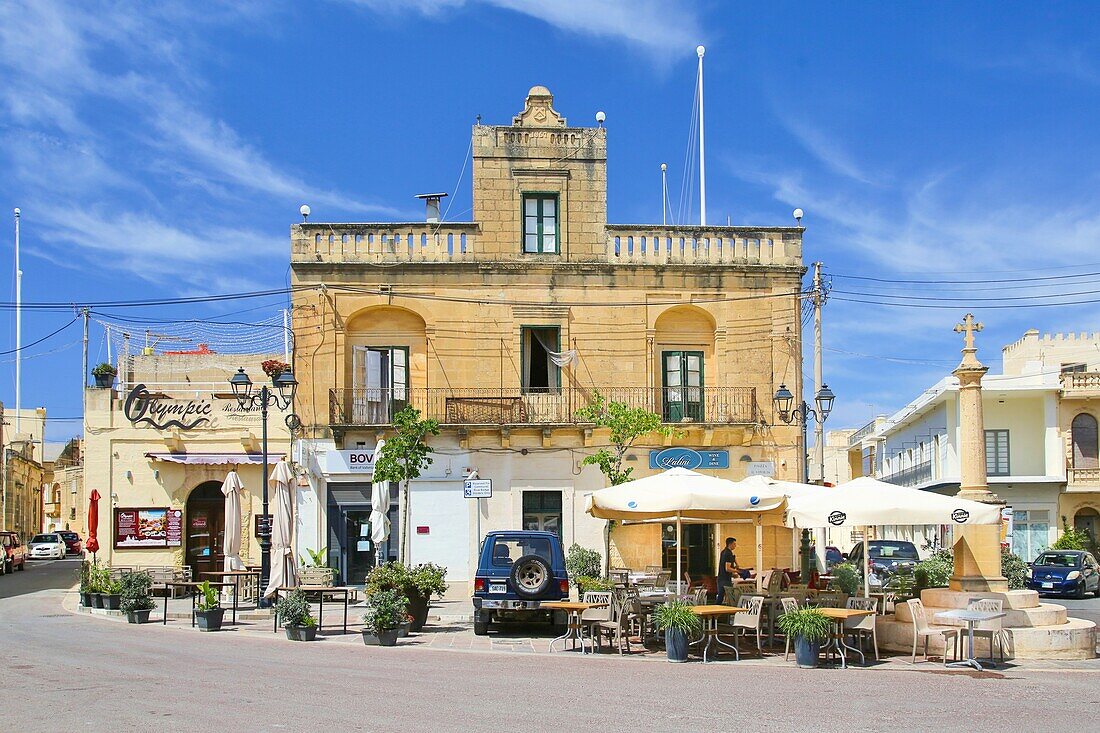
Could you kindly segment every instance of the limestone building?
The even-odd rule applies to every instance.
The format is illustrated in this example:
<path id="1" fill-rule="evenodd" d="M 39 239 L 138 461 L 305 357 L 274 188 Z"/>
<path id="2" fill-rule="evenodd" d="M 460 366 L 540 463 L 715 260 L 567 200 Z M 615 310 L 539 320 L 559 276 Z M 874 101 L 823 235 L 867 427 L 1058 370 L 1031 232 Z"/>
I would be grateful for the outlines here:
<path id="1" fill-rule="evenodd" d="M 189 566 L 196 578 L 204 571 L 221 571 L 224 564 L 225 498 L 220 489 L 229 470 L 236 470 L 242 480 L 242 560 L 251 566 L 260 564 L 259 544 L 255 533 L 257 516 L 261 514 L 262 430 L 259 408 L 242 409 L 232 395 L 227 379 L 243 367 L 257 384 L 264 378 L 261 362 L 283 355 L 194 353 L 164 354 L 149 348 L 142 355 L 120 358 L 118 382 L 108 388 L 86 388 L 82 501 L 94 490 L 99 491 L 98 559 L 117 566 Z M 272 463 L 290 454 L 290 436 L 284 413 L 272 407 L 268 423 L 269 434 L 268 457 Z"/>
<path id="2" fill-rule="evenodd" d="M 608 443 L 608 435 L 576 417 L 596 394 L 653 411 L 680 431 L 675 438 L 642 440 L 626 458 L 638 478 L 675 463 L 739 480 L 753 468 L 792 480 L 802 476 L 800 428 L 776 423 L 771 396 L 784 382 L 801 401 L 800 294 L 803 272 L 801 227 L 706 227 L 608 223 L 608 128 L 569 126 L 546 87 L 533 86 L 511 124 L 473 126 L 473 222 L 440 222 L 440 194 L 427 194 L 427 221 L 402 223 L 299 223 L 291 227 L 295 372 L 301 383 L 296 410 L 304 422 L 300 456 L 319 507 L 313 532 L 303 528 L 302 542 L 326 547 L 345 581 L 360 581 L 375 556 L 366 535 L 373 451 L 397 411 L 409 404 L 442 424 L 432 468 L 412 486 L 409 560 L 446 563 L 451 581 L 470 580 L 481 536 L 493 529 L 536 528 L 558 531 L 565 542 L 610 552 L 613 566 L 675 565 L 674 534 L 660 525 L 616 526 L 606 538 L 607 524 L 584 514 L 585 495 L 606 485 L 598 469 L 581 465 L 585 456 Z M 681 549 L 693 576 L 713 575 L 721 540 L 738 528 L 693 524 Z M 776 528 L 764 539 L 767 565 L 797 566 L 790 531 Z M 491 499 L 464 499 L 462 479 L 474 471 L 493 482 Z M 741 528 L 742 554 L 753 555 L 752 530 Z"/>
<path id="3" fill-rule="evenodd" d="M 17 422 L 15 410 L 4 411 L 0 405 L 0 458 L 2 458 L 0 512 L 4 529 L 18 532 L 24 543 L 41 530 L 43 514 L 43 485 L 44 479 L 43 454 L 46 414 L 45 408 L 23 409 Z"/>

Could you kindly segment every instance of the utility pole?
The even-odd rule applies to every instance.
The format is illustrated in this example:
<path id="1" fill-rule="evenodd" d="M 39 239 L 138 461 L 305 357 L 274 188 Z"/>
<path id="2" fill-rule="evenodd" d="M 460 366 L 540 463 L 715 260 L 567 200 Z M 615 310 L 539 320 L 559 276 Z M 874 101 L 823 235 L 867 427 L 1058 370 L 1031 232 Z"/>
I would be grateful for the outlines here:
<path id="1" fill-rule="evenodd" d="M 89 324 L 89 309 L 85 307 L 81 309 L 81 314 L 83 321 L 83 336 L 82 359 L 82 396 L 87 385 L 88 367 Z"/>
<path id="2" fill-rule="evenodd" d="M 814 287 L 813 301 L 814 307 L 814 380 L 816 389 L 821 390 L 823 385 L 822 340 L 822 309 L 824 302 L 824 294 L 821 275 L 822 262 L 817 261 L 813 263 L 814 269 Z M 819 481 L 824 484 L 824 418 L 819 416 L 815 423 L 814 433 L 816 458 L 820 472 Z"/>
<path id="3" fill-rule="evenodd" d="M 662 224 L 663 226 L 667 225 L 667 211 L 666 202 L 668 201 L 667 190 L 667 163 L 662 163 L 660 167 L 661 168 L 662 184 Z"/>

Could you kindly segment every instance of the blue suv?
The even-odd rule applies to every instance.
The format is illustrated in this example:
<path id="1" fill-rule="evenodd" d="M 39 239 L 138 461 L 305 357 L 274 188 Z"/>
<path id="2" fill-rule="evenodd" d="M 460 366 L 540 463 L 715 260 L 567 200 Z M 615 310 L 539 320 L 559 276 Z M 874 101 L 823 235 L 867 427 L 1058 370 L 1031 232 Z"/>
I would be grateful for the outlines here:
<path id="1" fill-rule="evenodd" d="M 569 583 L 561 540 L 556 533 L 543 531 L 516 531 L 493 531 L 487 534 L 482 544 L 478 569 L 475 576 L 473 602 L 475 635 L 486 636 L 491 623 L 544 620 L 560 626 L 566 623 L 565 613 L 541 608 L 542 602 L 568 600 Z"/>

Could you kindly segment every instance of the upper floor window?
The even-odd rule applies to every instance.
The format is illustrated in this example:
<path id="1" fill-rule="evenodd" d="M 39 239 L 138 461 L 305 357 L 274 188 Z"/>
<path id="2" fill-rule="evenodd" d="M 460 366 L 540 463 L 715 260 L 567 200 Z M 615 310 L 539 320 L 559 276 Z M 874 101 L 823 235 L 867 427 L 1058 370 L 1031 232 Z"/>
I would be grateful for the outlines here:
<path id="1" fill-rule="evenodd" d="M 1087 413 L 1079 413 L 1071 422 L 1072 467 L 1080 469 L 1094 469 L 1100 467 L 1098 435 L 1098 423 L 1096 418 Z"/>
<path id="2" fill-rule="evenodd" d="M 985 430 L 987 476 L 1005 476 L 1010 475 L 1009 448 L 1009 430 Z"/>
<path id="3" fill-rule="evenodd" d="M 663 421 L 668 422 L 680 422 L 687 418 L 696 421 L 703 421 L 703 390 L 704 384 L 703 351 L 663 351 L 662 356 L 662 375 L 664 396 L 663 403 Z"/>
<path id="4" fill-rule="evenodd" d="M 523 233 L 525 253 L 558 253 L 558 198 L 556 194 L 530 194 L 523 197 Z"/>
<path id="5" fill-rule="evenodd" d="M 556 327 L 523 327 L 521 332 L 522 350 L 522 388 L 524 393 L 544 393 L 557 392 L 561 384 L 560 369 L 554 358 L 560 355 L 560 329 Z"/>
<path id="6" fill-rule="evenodd" d="M 391 421 L 393 415 L 408 405 L 408 347 L 369 347 L 355 346 L 353 350 L 353 420 L 360 424 L 385 424 Z"/>
<path id="7" fill-rule="evenodd" d="M 1060 371 L 1062 374 L 1073 373 L 1083 373 L 1087 371 L 1087 363 L 1081 362 L 1077 362 L 1073 363 L 1062 363 L 1060 367 Z"/>

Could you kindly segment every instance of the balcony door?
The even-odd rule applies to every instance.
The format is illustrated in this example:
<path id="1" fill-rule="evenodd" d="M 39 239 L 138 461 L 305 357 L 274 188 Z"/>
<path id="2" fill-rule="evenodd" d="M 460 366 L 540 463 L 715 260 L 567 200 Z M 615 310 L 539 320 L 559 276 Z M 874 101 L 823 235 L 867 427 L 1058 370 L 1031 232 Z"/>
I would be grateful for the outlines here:
<path id="1" fill-rule="evenodd" d="M 663 375 L 663 418 L 665 422 L 680 422 L 686 418 L 697 422 L 703 420 L 702 397 L 704 382 L 703 351 L 662 351 Z"/>
<path id="2" fill-rule="evenodd" d="M 353 398 L 352 413 L 355 424 L 370 425 L 390 424 L 394 414 L 408 405 L 408 347 L 362 347 L 356 346 L 353 351 Z"/>

